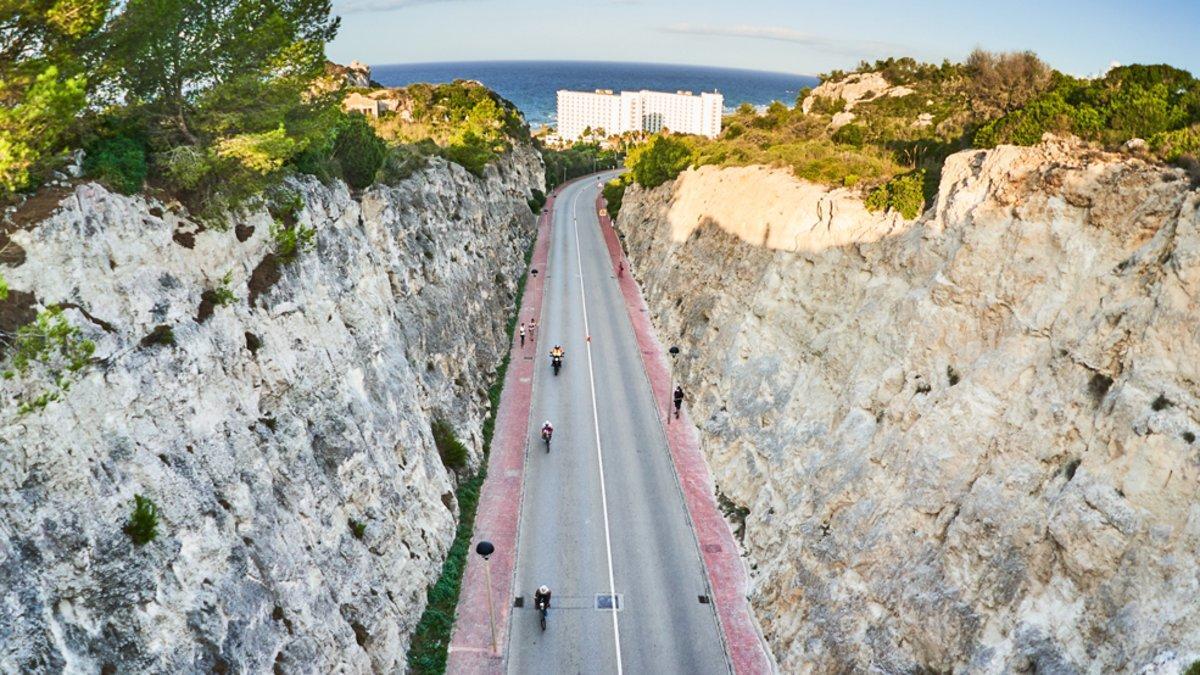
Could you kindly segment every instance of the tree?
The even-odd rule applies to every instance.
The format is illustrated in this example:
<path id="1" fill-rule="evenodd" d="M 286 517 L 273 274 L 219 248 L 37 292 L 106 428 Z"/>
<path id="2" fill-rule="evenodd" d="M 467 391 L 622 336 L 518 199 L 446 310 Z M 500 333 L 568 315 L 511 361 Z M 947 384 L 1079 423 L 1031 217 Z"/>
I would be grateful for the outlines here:
<path id="1" fill-rule="evenodd" d="M 626 164 L 630 169 L 633 180 L 643 187 L 653 188 L 673 179 L 692 162 L 692 151 L 685 142 L 666 136 L 657 136 L 648 143 L 633 149 L 627 157 Z"/>
<path id="2" fill-rule="evenodd" d="M 984 119 L 989 119 L 1021 108 L 1048 90 L 1053 82 L 1053 70 L 1032 52 L 995 53 L 977 49 L 969 55 L 965 65 L 967 73 L 971 80 L 969 97 L 973 112 Z"/>
<path id="3" fill-rule="evenodd" d="M 40 171 L 61 147 L 62 140 L 85 103 L 87 83 L 78 54 L 81 45 L 93 37 L 104 23 L 110 8 L 109 0 L 0 0 L 0 199 L 7 193 L 29 187 Z"/>
<path id="4" fill-rule="evenodd" d="M 108 56 L 118 83 L 132 103 L 139 104 L 180 141 L 195 145 L 206 135 L 215 136 L 241 131 L 261 132 L 276 127 L 289 104 L 294 104 L 303 88 L 324 71 L 324 43 L 336 36 L 338 19 L 330 17 L 330 0 L 274 0 L 263 2 L 245 0 L 130 0 L 109 33 Z"/>

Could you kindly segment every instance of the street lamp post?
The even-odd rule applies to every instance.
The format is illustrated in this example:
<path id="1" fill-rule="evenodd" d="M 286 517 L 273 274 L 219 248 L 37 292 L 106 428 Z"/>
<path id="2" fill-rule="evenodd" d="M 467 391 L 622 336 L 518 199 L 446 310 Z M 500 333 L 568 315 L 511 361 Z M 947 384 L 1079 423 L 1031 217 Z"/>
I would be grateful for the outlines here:
<path id="1" fill-rule="evenodd" d="M 496 549 L 489 541 L 483 540 L 478 543 L 475 550 L 484 560 L 485 573 L 487 582 L 487 597 L 492 646 L 493 653 L 498 653 L 492 594 L 492 585 L 490 573 L 490 565 L 487 564 L 490 556 Z"/>
<path id="2" fill-rule="evenodd" d="M 669 425 L 671 422 L 671 407 L 673 396 L 674 385 L 673 378 L 674 364 L 676 358 L 680 352 L 679 346 L 671 346 L 668 351 L 672 358 L 672 363 L 670 376 L 670 382 L 668 392 L 667 419 Z"/>

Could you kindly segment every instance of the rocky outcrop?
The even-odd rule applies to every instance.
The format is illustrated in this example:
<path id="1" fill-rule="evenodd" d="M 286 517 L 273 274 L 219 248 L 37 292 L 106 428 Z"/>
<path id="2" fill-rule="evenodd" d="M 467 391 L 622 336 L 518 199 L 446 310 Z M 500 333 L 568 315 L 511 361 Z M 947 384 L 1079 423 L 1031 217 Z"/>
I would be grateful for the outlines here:
<path id="1" fill-rule="evenodd" d="M 507 344 L 505 327 L 535 225 L 525 199 L 543 184 L 541 161 L 529 147 L 519 147 L 479 178 L 440 160 L 398 185 L 373 187 L 356 199 L 344 188 L 301 179 L 288 186 L 299 196 L 298 224 L 315 229 L 315 247 L 289 264 L 273 253 L 272 218 L 265 209 L 250 211 L 223 230 L 206 229 L 150 198 L 115 195 L 94 184 L 77 184 L 53 214 L 11 234 L 25 257 L 3 271 L 14 291 L 9 303 L 64 306 L 64 317 L 96 345 L 92 363 L 68 378 L 58 400 L 22 415 L 13 399 L 43 372 L 35 368 L 0 385 L 0 671 L 137 672 L 391 672 L 403 670 L 408 638 L 425 605 L 425 589 L 437 576 L 456 527 L 455 475 L 441 461 L 430 434 L 434 418 L 448 422 L 470 450 L 470 464 L 479 465 L 488 386 Z M 157 540 L 137 547 L 124 532 L 136 493 L 154 500 L 161 516 Z M 232 290 L 231 305 L 215 290 Z"/>
<path id="2" fill-rule="evenodd" d="M 848 112 L 861 102 L 867 102 L 884 97 L 901 97 L 913 94 L 914 90 L 905 86 L 892 86 L 880 72 L 865 72 L 863 73 L 853 73 L 841 79 L 823 82 L 812 90 L 801 103 L 801 109 L 806 114 L 810 112 L 817 99 L 824 99 L 844 102 L 844 110 Z M 852 114 L 849 118 L 836 125 L 841 126 L 854 118 Z"/>
<path id="3" fill-rule="evenodd" d="M 744 551 L 753 576 L 753 606 L 784 672 L 1178 672 L 1200 654 L 1200 337 L 1200 193 L 1177 171 L 1054 141 L 1038 147 L 963 152 L 948 159 L 935 206 L 914 225 L 874 240 L 772 250 L 743 241 L 734 209 L 702 221 L 683 239 L 672 221 L 679 191 L 693 176 L 651 191 L 629 188 L 617 224 L 659 330 L 681 341 L 678 368 L 715 480 L 730 509 L 745 507 Z"/>
<path id="4" fill-rule="evenodd" d="M 671 241 L 680 242 L 697 235 L 697 230 L 711 225 L 736 236 L 742 241 L 772 249 L 791 251 L 817 251 L 858 242 L 871 242 L 903 232 L 913 224 L 894 212 L 871 212 L 866 209 L 858 192 L 844 188 L 832 189 L 812 183 L 796 180 L 790 169 L 758 166 L 720 168 L 712 165 L 684 171 L 676 180 L 670 194 L 670 205 L 665 215 Z"/>

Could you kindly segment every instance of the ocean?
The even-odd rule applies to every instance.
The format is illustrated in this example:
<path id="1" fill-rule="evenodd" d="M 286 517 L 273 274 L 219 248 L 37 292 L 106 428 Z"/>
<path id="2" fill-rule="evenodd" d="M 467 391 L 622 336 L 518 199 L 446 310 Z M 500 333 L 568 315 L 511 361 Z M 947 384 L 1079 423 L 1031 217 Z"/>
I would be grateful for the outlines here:
<path id="1" fill-rule="evenodd" d="M 744 101 L 760 107 L 776 100 L 792 105 L 800 89 L 817 85 L 817 78 L 809 76 L 736 69 L 643 63 L 573 61 L 483 61 L 380 65 L 372 66 L 372 78 L 385 86 L 402 86 L 416 82 L 440 83 L 460 79 L 478 80 L 515 104 L 532 127 L 554 123 L 556 115 L 556 91 L 560 89 L 582 90 L 609 89 L 614 91 L 646 89 L 664 91 L 688 90 L 696 93 L 716 90 L 722 93 L 727 110 L 731 110 Z"/>

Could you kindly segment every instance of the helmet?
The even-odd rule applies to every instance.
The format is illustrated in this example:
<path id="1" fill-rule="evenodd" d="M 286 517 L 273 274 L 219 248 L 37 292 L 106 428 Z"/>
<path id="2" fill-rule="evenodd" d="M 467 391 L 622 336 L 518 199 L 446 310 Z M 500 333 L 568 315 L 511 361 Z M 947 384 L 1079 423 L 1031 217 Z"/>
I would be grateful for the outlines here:
<path id="1" fill-rule="evenodd" d="M 538 593 L 543 594 L 543 595 L 549 593 L 550 591 L 549 587 L 547 585 L 543 585 L 538 588 Z"/>
<path id="2" fill-rule="evenodd" d="M 546 420 L 543 426 L 552 426 L 550 421 L 548 420 Z"/>

